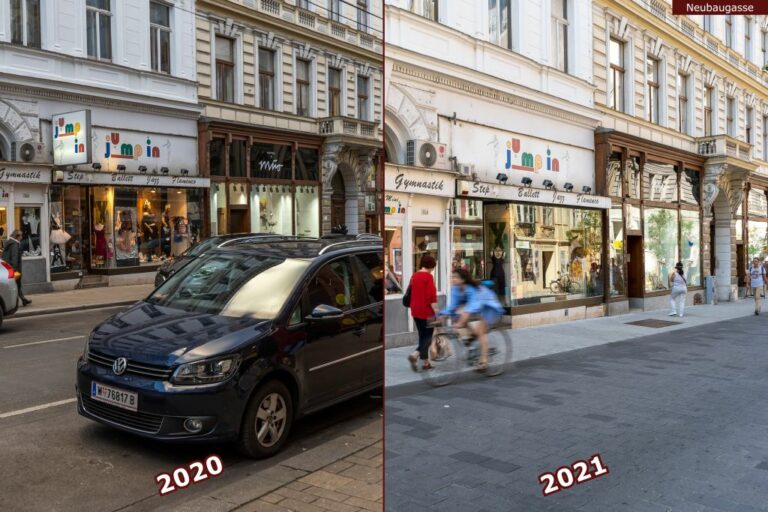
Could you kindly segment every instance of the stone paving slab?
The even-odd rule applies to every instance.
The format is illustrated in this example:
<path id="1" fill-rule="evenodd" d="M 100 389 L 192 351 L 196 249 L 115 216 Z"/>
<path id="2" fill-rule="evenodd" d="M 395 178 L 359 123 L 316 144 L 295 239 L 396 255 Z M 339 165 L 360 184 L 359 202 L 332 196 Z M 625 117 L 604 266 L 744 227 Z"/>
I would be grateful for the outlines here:
<path id="1" fill-rule="evenodd" d="M 386 397 L 386 510 L 394 512 L 435 511 L 658 511 L 663 512 L 768 511 L 768 408 L 764 407 L 768 389 L 768 315 L 729 319 L 673 331 L 650 330 L 652 335 L 518 362 L 507 374 L 493 378 L 474 375 L 461 383 L 441 388 L 419 388 L 409 395 Z M 537 476 L 599 453 L 611 473 L 545 497 Z M 506 402 L 529 407 L 529 411 L 506 407 Z M 632 370 L 648 366 L 656 367 L 638 374 Z"/>

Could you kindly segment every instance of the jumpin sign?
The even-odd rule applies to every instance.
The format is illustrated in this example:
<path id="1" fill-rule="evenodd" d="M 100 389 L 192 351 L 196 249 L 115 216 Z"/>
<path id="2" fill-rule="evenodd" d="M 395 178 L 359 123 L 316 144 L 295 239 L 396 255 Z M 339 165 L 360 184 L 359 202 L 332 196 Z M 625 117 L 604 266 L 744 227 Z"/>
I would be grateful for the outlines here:
<path id="1" fill-rule="evenodd" d="M 91 140 L 90 109 L 54 115 L 52 119 L 52 133 L 54 156 L 54 164 L 58 166 L 85 164 L 92 162 L 91 154 L 92 150 Z"/>

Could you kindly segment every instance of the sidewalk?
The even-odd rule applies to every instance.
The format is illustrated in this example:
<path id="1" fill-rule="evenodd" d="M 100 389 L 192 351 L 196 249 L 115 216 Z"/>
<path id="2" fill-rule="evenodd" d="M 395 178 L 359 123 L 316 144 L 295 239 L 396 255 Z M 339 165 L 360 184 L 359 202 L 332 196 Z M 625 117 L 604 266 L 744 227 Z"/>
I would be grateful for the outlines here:
<path id="1" fill-rule="evenodd" d="M 754 304 L 752 300 L 742 300 L 737 302 L 725 302 L 718 305 L 699 305 L 686 308 L 684 318 L 668 317 L 668 310 L 660 310 L 554 324 L 536 327 L 516 329 L 511 331 L 513 347 L 513 362 L 599 345 L 728 320 L 754 315 Z M 389 349 L 385 351 L 385 387 L 392 387 L 414 383 L 421 380 L 421 375 L 413 372 L 406 358 L 414 350 L 414 346 Z M 679 322 L 679 324 L 658 328 L 631 325 L 627 323 L 650 319 Z"/>
<path id="2" fill-rule="evenodd" d="M 114 306 L 130 305 L 137 301 L 146 297 L 155 287 L 151 285 L 128 285 L 123 286 L 105 287 L 30 295 L 26 296 L 33 301 L 31 305 L 24 307 L 20 306 L 16 314 L 8 318 L 16 318 L 55 313 L 60 313 Z"/>

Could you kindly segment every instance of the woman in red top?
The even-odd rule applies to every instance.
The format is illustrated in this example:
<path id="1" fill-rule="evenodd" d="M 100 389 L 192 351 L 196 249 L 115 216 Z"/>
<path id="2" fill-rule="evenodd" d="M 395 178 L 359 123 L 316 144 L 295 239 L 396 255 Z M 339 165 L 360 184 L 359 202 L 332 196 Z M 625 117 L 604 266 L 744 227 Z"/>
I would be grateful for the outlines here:
<path id="1" fill-rule="evenodd" d="M 422 361 L 422 370 L 428 370 L 432 368 L 428 358 L 429 348 L 432 339 L 434 328 L 429 326 L 429 321 L 435 316 L 438 309 L 436 288 L 432 273 L 437 264 L 435 258 L 429 255 L 424 255 L 421 260 L 420 270 L 414 273 L 410 281 L 411 295 L 410 303 L 411 313 L 417 328 L 419 341 L 417 350 L 410 354 L 408 358 L 414 371 L 417 371 L 417 362 L 420 357 Z"/>

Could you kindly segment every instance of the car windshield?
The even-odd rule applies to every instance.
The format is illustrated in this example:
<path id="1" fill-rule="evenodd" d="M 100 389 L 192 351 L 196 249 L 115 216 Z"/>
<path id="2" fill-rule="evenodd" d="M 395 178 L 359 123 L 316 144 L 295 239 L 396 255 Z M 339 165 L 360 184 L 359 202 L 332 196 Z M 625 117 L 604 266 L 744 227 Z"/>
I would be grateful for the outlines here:
<path id="1" fill-rule="evenodd" d="M 223 252 L 217 252 L 202 256 L 172 276 L 150 295 L 146 302 L 158 305 L 193 312 L 216 314 L 233 317 L 249 317 L 261 319 L 273 319 L 280 311 L 310 262 L 306 260 Z"/>
<path id="2" fill-rule="evenodd" d="M 187 256 L 196 257 L 204 253 L 210 249 L 219 242 L 219 238 L 215 237 L 203 240 L 186 251 L 181 255 Z"/>

